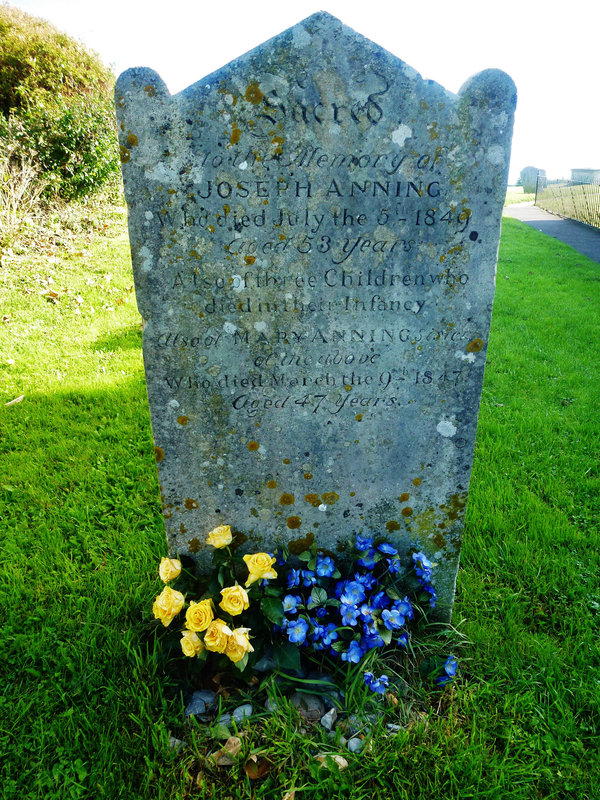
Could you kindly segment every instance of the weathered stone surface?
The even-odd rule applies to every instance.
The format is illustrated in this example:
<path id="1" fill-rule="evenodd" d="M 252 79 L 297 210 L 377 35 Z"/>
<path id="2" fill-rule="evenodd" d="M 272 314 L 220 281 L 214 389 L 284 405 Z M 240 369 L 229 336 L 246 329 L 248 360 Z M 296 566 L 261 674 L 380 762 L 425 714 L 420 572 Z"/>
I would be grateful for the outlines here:
<path id="1" fill-rule="evenodd" d="M 156 73 L 135 68 L 120 76 L 116 93 L 137 300 L 144 322 L 144 357 L 169 549 L 205 557 L 205 535 L 222 522 L 249 536 L 246 549 L 272 550 L 277 543 L 314 535 L 321 546 L 332 548 L 355 532 L 382 534 L 405 551 L 416 546 L 438 562 L 437 585 L 444 616 L 451 608 L 472 459 L 493 296 L 500 218 L 506 183 L 515 95 L 513 82 L 494 69 L 472 77 L 455 96 L 327 14 L 318 13 L 173 97 Z"/>
<path id="2" fill-rule="evenodd" d="M 538 174 L 541 171 L 537 168 L 532 166 L 528 166 L 520 171 L 520 178 L 524 193 L 535 193 L 537 184 Z"/>

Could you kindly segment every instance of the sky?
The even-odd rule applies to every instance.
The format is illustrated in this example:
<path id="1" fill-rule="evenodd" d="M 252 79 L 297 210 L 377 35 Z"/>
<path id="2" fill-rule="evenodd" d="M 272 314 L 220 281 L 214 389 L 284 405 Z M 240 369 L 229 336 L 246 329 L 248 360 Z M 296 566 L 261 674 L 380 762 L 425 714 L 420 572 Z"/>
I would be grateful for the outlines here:
<path id="1" fill-rule="evenodd" d="M 600 125 L 598 35 L 600 28 L 600 4 L 595 0 L 477 0 L 323 0 L 315 3 L 310 0 L 227 0 L 221 3 L 198 0 L 14 0 L 9 4 L 48 21 L 95 51 L 117 74 L 132 66 L 147 66 L 157 71 L 174 94 L 318 10 L 327 11 L 415 68 L 425 78 L 432 79 L 455 93 L 469 76 L 487 68 L 501 68 L 514 79 L 518 94 L 509 182 L 515 183 L 522 168 L 529 165 L 546 170 L 549 178 L 570 177 L 570 168 L 600 168 Z"/>

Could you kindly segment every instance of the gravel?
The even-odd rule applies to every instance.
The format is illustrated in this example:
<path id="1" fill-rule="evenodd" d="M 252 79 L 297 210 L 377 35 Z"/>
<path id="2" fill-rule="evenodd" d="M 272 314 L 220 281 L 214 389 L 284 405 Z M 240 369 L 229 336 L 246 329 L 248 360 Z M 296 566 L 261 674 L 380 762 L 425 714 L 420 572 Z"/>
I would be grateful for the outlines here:
<path id="1" fill-rule="evenodd" d="M 253 710 L 253 706 L 250 704 L 244 704 L 237 707 L 233 712 L 233 720 L 238 724 L 242 722 L 246 719 L 252 716 Z"/>

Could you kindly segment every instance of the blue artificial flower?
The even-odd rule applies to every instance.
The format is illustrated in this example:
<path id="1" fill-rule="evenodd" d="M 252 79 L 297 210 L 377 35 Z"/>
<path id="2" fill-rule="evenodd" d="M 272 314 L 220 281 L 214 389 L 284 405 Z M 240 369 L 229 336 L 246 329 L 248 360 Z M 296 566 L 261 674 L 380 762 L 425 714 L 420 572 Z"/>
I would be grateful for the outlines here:
<path id="1" fill-rule="evenodd" d="M 415 564 L 420 561 L 422 569 L 431 569 L 433 565 L 425 555 L 423 552 L 412 553 L 412 557 Z"/>
<path id="2" fill-rule="evenodd" d="M 317 609 L 316 614 L 317 618 L 322 618 L 326 616 L 327 614 L 327 609 L 323 607 Z"/>
<path id="3" fill-rule="evenodd" d="M 276 563 L 278 566 L 282 566 L 286 564 L 286 560 L 284 556 L 283 552 L 281 548 L 278 548 L 275 554 L 276 559 Z"/>
<path id="4" fill-rule="evenodd" d="M 323 637 L 323 642 L 326 646 L 330 646 L 333 642 L 338 639 L 338 634 L 336 626 L 334 623 L 329 623 L 326 627 Z"/>
<path id="5" fill-rule="evenodd" d="M 431 608 L 435 608 L 437 598 L 437 594 L 434 588 L 428 583 L 423 584 L 423 588 L 429 595 L 428 601 Z"/>
<path id="6" fill-rule="evenodd" d="M 385 646 L 385 643 L 381 636 L 377 633 L 370 633 L 370 634 L 363 636 L 361 640 L 361 645 L 365 651 L 368 650 Z"/>
<path id="7" fill-rule="evenodd" d="M 289 594 L 284 597 L 282 602 L 283 608 L 284 613 L 296 613 L 298 609 L 297 606 L 302 603 L 302 598 L 298 595 L 293 595 Z"/>
<path id="8" fill-rule="evenodd" d="M 320 625 L 315 618 L 311 618 L 310 622 L 312 623 L 313 629 L 310 635 L 314 643 L 322 639 L 326 631 L 325 626 Z"/>
<path id="9" fill-rule="evenodd" d="M 352 663 L 359 663 L 364 653 L 357 641 L 353 640 L 350 644 L 346 652 L 341 653 L 341 659 L 347 662 Z"/>
<path id="10" fill-rule="evenodd" d="M 389 685 L 389 678 L 383 673 L 379 678 L 375 679 L 373 673 L 369 672 L 364 672 L 364 681 L 368 688 L 375 693 L 384 694 L 386 689 Z"/>
<path id="11" fill-rule="evenodd" d="M 428 582 L 431 578 L 433 565 L 422 552 L 417 553 L 413 553 L 412 557 L 415 565 L 415 573 L 418 578 L 422 578 Z"/>
<path id="12" fill-rule="evenodd" d="M 390 599 L 384 590 L 379 591 L 379 592 L 372 596 L 370 601 L 372 608 L 377 609 L 382 609 L 390 606 Z"/>
<path id="13" fill-rule="evenodd" d="M 377 546 L 377 550 L 382 553 L 388 555 L 398 555 L 398 550 L 386 542 L 384 542 Z"/>
<path id="14" fill-rule="evenodd" d="M 458 663 L 456 658 L 451 654 L 446 660 L 444 667 L 445 674 L 435 679 L 435 681 L 438 685 L 443 686 L 451 682 L 454 678 L 456 674 Z"/>
<path id="15" fill-rule="evenodd" d="M 304 587 L 309 587 L 315 584 L 317 579 L 315 573 L 310 570 L 302 570 L 302 575 L 303 583 Z"/>
<path id="16" fill-rule="evenodd" d="M 317 558 L 316 571 L 318 576 L 323 577 L 328 577 L 332 576 L 335 571 L 336 567 L 334 562 L 332 558 L 328 556 L 318 556 Z"/>
<path id="17" fill-rule="evenodd" d="M 410 602 L 409 598 L 405 596 L 404 600 L 396 600 L 393 605 L 393 608 L 397 610 L 403 616 L 407 618 L 405 619 L 412 620 L 414 617 L 414 610 Z"/>
<path id="18" fill-rule="evenodd" d="M 398 637 L 397 641 L 398 645 L 404 648 L 406 648 L 407 645 L 409 640 L 409 633 L 405 631 Z"/>
<path id="19" fill-rule="evenodd" d="M 372 681 L 369 687 L 374 693 L 384 694 L 389 685 L 389 679 L 384 673 L 379 679 Z"/>
<path id="20" fill-rule="evenodd" d="M 372 616 L 374 609 L 369 606 L 369 605 L 365 603 L 360 608 L 360 614 L 363 620 L 369 622 L 372 620 Z"/>
<path id="21" fill-rule="evenodd" d="M 361 566 L 366 568 L 371 569 L 375 566 L 375 550 L 371 549 L 365 553 L 365 555 L 358 559 L 357 563 Z"/>
<path id="22" fill-rule="evenodd" d="M 392 610 L 384 609 L 381 616 L 385 626 L 389 630 L 399 630 L 405 625 L 405 618 L 395 606 Z"/>
<path id="23" fill-rule="evenodd" d="M 340 607 L 340 612 L 343 626 L 351 625 L 352 626 L 356 625 L 360 612 L 357 606 L 349 604 L 342 603 Z"/>
<path id="24" fill-rule="evenodd" d="M 347 581 L 340 599 L 343 604 L 352 605 L 360 603 L 365 599 L 365 590 L 362 584 L 356 581 Z"/>
<path id="25" fill-rule="evenodd" d="M 369 590 L 375 585 L 376 581 L 375 577 L 370 573 L 368 573 L 363 575 L 357 572 L 354 576 L 354 580 L 360 583 L 364 586 L 366 590 Z"/>
<path id="26" fill-rule="evenodd" d="M 392 559 L 388 558 L 386 561 L 388 568 L 388 572 L 391 574 L 397 574 L 400 570 L 400 563 L 399 559 Z"/>
<path id="27" fill-rule="evenodd" d="M 345 588 L 345 586 L 347 582 L 346 580 L 340 580 L 335 584 L 334 593 L 336 598 L 339 599 Z"/>
<path id="28" fill-rule="evenodd" d="M 358 551 L 363 552 L 368 550 L 373 547 L 373 540 L 370 538 L 364 538 L 357 535 L 356 538 L 356 547 Z"/>
<path id="29" fill-rule="evenodd" d="M 369 620 L 363 621 L 363 630 L 366 635 L 378 635 L 378 629 L 376 624 L 373 620 L 367 619 Z"/>
<path id="30" fill-rule="evenodd" d="M 309 628 L 308 622 L 301 618 L 298 619 L 289 621 L 287 627 L 287 633 L 289 641 L 295 644 L 304 644 Z"/>
<path id="31" fill-rule="evenodd" d="M 287 588 L 289 589 L 300 585 L 301 577 L 301 570 L 292 568 L 287 576 Z"/>
<path id="32" fill-rule="evenodd" d="M 455 677 L 458 665 L 457 659 L 451 654 L 447 659 L 444 666 L 445 672 L 451 677 Z"/>

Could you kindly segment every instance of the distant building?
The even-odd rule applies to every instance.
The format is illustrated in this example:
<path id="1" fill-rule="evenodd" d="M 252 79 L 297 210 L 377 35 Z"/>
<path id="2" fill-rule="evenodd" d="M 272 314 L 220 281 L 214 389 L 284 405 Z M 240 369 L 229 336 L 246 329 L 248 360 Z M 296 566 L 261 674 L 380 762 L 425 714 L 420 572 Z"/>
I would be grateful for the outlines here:
<path id="1" fill-rule="evenodd" d="M 571 169 L 571 181 L 576 183 L 595 184 L 600 183 L 600 169 Z"/>

